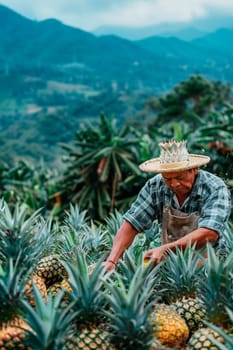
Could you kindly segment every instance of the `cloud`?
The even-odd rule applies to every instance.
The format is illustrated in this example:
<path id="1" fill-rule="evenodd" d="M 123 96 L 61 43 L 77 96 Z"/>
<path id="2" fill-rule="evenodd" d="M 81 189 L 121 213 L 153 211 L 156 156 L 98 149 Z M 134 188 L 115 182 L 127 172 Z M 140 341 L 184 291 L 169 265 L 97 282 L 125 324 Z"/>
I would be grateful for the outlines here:
<path id="1" fill-rule="evenodd" d="M 207 17 L 210 12 L 224 11 L 228 13 L 233 13 L 233 0 L 194 0 L 190 1 L 184 0 L 96 0 L 47 0 L 46 4 L 40 0 L 6 0 L 1 3 L 32 19 L 41 20 L 48 18 L 56 18 L 67 24 L 85 29 L 90 30 L 102 25 L 135 26 L 144 26 L 168 22 L 187 22 L 193 19 L 197 19 Z"/>

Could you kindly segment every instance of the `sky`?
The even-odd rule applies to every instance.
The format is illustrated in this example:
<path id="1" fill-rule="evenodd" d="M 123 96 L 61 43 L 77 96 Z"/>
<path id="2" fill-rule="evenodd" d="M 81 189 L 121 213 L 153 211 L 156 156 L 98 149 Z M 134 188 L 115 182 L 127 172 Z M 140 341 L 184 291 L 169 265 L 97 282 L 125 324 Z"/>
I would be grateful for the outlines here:
<path id="1" fill-rule="evenodd" d="M 187 23 L 193 20 L 204 19 L 211 13 L 233 14 L 233 0 L 45 0 L 0 0 L 0 4 L 4 5 L 29 18 L 38 21 L 50 18 L 55 18 L 68 25 L 90 31 L 102 26 L 117 26 L 142 27 L 167 23 L 174 21 L 183 23 Z"/>

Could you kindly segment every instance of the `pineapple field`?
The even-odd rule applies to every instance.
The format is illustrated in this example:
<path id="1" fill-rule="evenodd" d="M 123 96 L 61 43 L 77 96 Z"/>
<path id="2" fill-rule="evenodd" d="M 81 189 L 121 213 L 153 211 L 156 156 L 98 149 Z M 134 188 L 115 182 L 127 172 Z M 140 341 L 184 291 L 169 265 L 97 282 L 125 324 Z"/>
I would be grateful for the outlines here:
<path id="1" fill-rule="evenodd" d="M 170 252 L 165 260 L 152 269 L 150 264 L 143 264 L 143 252 L 160 244 L 158 232 L 152 229 L 138 234 L 130 248 L 125 252 L 114 271 L 106 272 L 103 263 L 110 251 L 115 233 L 122 223 L 122 215 L 116 210 L 108 215 L 104 221 L 94 221 L 85 210 L 83 211 L 76 205 L 71 204 L 60 221 L 44 215 L 42 209 L 32 210 L 24 203 L 11 206 L 2 199 L 0 205 L 0 350 L 12 349 L 43 350 L 97 349 L 102 350 L 158 350 L 162 349 L 203 350 L 233 350 L 233 228 L 229 226 L 224 257 L 210 245 L 207 246 L 207 260 L 191 246 L 182 251 Z"/>
<path id="2" fill-rule="evenodd" d="M 164 140 L 186 140 L 194 153 L 202 153 L 212 158 L 206 169 L 222 178 L 232 193 L 233 187 L 233 148 L 232 139 L 233 111 L 232 94 L 229 86 L 209 81 L 199 76 L 193 76 L 187 81 L 182 82 L 169 93 L 159 98 L 152 96 L 138 115 L 124 123 L 120 123 L 114 118 L 101 113 L 98 121 L 81 124 L 74 141 L 59 145 L 66 155 L 59 160 L 60 167 L 51 167 L 42 160 L 35 163 L 17 157 L 13 163 L 1 162 L 0 171 L 0 349 L 53 350 L 94 349 L 105 350 L 233 350 L 233 216 L 231 211 L 224 252 L 207 245 L 207 260 L 192 245 L 183 250 L 169 251 L 167 257 L 154 268 L 143 260 L 144 252 L 161 244 L 157 221 L 150 229 L 137 235 L 133 243 L 125 252 L 113 271 L 107 273 L 103 264 L 110 251 L 116 233 L 123 221 L 122 213 L 129 208 L 149 176 L 139 170 L 138 165 L 152 157 L 157 157 L 157 144 Z M 6 148 L 4 155 L 9 156 Z"/>

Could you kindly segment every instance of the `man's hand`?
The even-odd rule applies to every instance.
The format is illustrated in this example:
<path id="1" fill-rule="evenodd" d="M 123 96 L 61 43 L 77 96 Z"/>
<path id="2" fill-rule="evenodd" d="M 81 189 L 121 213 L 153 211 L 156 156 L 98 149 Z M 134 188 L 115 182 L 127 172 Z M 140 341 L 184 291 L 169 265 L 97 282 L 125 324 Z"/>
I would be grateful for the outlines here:
<path id="1" fill-rule="evenodd" d="M 167 248 L 164 246 L 159 246 L 161 247 L 154 248 L 150 250 L 147 251 L 144 255 L 144 264 L 146 260 L 147 261 L 149 262 L 151 261 L 153 262 L 153 266 L 155 266 L 161 262 L 164 258 L 167 252 Z"/>
<path id="2" fill-rule="evenodd" d="M 115 269 L 116 265 L 116 263 L 111 260 L 107 261 L 104 261 L 103 264 L 106 271 L 107 272 L 108 272 Z"/>

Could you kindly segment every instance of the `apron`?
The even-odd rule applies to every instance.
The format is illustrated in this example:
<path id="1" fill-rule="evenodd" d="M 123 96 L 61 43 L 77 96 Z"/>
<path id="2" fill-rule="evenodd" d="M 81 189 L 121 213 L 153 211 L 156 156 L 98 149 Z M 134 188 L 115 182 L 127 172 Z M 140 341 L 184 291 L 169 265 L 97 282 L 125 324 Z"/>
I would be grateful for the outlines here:
<path id="1" fill-rule="evenodd" d="M 162 244 L 170 243 L 177 240 L 182 237 L 196 229 L 199 216 L 197 211 L 189 215 L 171 207 L 170 205 L 166 204 L 163 208 L 162 231 Z"/>

